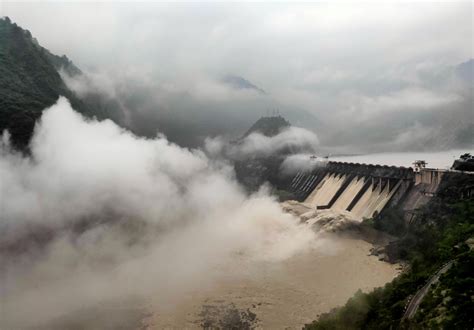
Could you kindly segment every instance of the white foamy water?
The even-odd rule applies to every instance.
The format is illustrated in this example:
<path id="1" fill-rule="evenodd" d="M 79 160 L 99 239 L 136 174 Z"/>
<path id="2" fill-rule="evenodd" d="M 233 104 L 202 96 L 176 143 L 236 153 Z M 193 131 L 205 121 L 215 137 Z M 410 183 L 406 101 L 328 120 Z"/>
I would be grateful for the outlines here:
<path id="1" fill-rule="evenodd" d="M 463 149 L 435 152 L 411 152 L 389 153 L 380 153 L 349 156 L 340 156 L 330 157 L 330 159 L 328 160 L 337 161 L 372 164 L 395 166 L 411 167 L 413 162 L 420 159 L 428 162 L 427 167 L 432 168 L 447 169 L 451 167 L 455 159 L 459 158 L 459 156 L 465 153 L 474 153 L 474 148 L 472 149 Z"/>

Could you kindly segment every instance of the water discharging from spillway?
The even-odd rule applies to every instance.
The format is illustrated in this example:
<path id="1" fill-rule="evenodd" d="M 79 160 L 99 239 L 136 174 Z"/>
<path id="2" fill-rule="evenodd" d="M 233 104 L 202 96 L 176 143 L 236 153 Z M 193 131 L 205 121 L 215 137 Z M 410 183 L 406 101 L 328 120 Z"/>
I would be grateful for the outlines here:
<path id="1" fill-rule="evenodd" d="M 329 209 L 338 213 L 350 214 L 350 217 L 359 221 L 365 218 L 370 218 L 381 212 L 401 184 L 401 180 L 394 179 L 394 180 L 378 178 L 377 179 L 369 176 L 332 173 L 327 173 L 305 200 L 303 204 L 312 209 Z"/>
<path id="2" fill-rule="evenodd" d="M 322 206 L 327 205 L 346 179 L 346 175 L 330 174 L 328 173 L 325 177 L 320 183 L 314 190 L 306 200 L 305 203 L 306 203 L 312 206 Z"/>
<path id="3" fill-rule="evenodd" d="M 347 210 L 349 206 L 361 189 L 363 188 L 365 181 L 364 177 L 354 177 L 354 178 L 349 185 L 343 192 L 334 204 L 333 203 L 332 209 L 339 211 L 343 211 Z"/>

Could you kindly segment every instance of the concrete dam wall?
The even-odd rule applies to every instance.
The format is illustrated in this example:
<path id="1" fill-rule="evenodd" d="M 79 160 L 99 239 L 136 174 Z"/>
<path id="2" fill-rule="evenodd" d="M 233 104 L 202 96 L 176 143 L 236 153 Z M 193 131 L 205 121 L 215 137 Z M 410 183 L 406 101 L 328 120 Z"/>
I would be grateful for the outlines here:
<path id="1" fill-rule="evenodd" d="M 436 191 L 443 175 L 443 171 L 432 169 L 422 169 L 416 172 L 411 168 L 336 162 L 328 162 L 326 166 L 318 168 L 309 173 L 297 173 L 290 183 L 290 189 L 300 202 L 311 208 L 322 209 L 330 209 L 341 213 L 346 212 L 353 218 L 360 221 L 366 218 L 371 218 L 380 214 L 388 207 L 399 207 L 405 212 L 408 221 L 413 211 L 426 203 Z"/>

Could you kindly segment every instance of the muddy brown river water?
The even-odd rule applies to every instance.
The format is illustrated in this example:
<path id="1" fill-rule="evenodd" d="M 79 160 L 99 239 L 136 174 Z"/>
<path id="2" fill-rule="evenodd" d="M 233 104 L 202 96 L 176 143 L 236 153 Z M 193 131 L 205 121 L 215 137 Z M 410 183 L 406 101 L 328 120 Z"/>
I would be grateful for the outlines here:
<path id="1" fill-rule="evenodd" d="M 205 327 L 216 328 L 234 327 L 239 328 L 276 329 L 300 329 L 304 324 L 316 319 L 319 315 L 345 303 L 358 289 L 367 292 L 392 280 L 398 273 L 398 266 L 381 261 L 377 257 L 369 255 L 372 245 L 360 239 L 334 236 L 329 235 L 325 238 L 321 238 L 314 249 L 281 262 L 260 264 L 258 268 L 249 267 L 243 262 L 236 262 L 228 270 L 228 275 L 203 292 L 190 293 L 179 302 L 166 310 L 152 304 L 149 308 L 149 315 L 141 322 L 144 329 L 192 329 Z M 234 276 L 238 269 L 239 277 Z"/>

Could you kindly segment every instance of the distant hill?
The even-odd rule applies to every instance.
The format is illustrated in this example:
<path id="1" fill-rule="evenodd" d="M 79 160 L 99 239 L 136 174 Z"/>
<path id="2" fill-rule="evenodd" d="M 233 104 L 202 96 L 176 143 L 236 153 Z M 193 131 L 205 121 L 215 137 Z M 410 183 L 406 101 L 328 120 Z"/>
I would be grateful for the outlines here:
<path id="1" fill-rule="evenodd" d="M 56 56 L 41 46 L 28 30 L 23 29 L 6 17 L 0 20 L 0 133 L 7 128 L 10 132 L 13 145 L 20 149 L 25 149 L 31 138 L 36 120 L 41 116 L 42 110 L 54 104 L 60 95 L 67 97 L 76 110 L 88 116 L 104 117 L 102 114 L 95 112 L 75 95 L 64 83 L 57 70 L 63 69 L 70 74 L 77 74 L 81 71 L 65 56 Z"/>
<path id="2" fill-rule="evenodd" d="M 456 70 L 457 75 L 467 82 L 471 84 L 474 82 L 474 59 L 469 59 L 468 61 L 461 63 L 455 67 L 455 72 Z"/>
<path id="3" fill-rule="evenodd" d="M 257 132 L 270 137 L 278 134 L 283 129 L 291 126 L 290 122 L 285 119 L 281 116 L 270 116 L 268 117 L 262 117 L 253 124 L 250 128 L 243 136 L 243 138 L 253 133 Z"/>
<path id="4" fill-rule="evenodd" d="M 266 94 L 265 90 L 264 90 L 247 80 L 242 77 L 233 75 L 226 75 L 222 80 L 224 83 L 236 89 L 249 89 L 254 90 L 262 94 Z"/>

